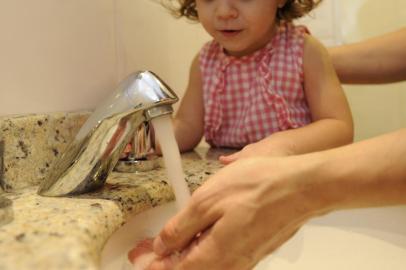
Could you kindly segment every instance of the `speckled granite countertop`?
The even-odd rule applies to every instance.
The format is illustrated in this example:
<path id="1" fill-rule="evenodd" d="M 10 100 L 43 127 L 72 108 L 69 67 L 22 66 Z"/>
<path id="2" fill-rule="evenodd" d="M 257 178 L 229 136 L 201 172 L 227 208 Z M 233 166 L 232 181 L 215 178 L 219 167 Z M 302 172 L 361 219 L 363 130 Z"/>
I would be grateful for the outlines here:
<path id="1" fill-rule="evenodd" d="M 20 270 L 65 269 L 74 270 L 99 268 L 100 253 L 104 244 L 111 234 L 122 225 L 129 216 L 174 199 L 171 189 L 166 182 L 167 178 L 164 168 L 142 173 L 112 173 L 103 188 L 97 191 L 79 196 L 60 198 L 41 197 L 36 194 L 37 187 L 48 176 L 57 157 L 62 153 L 89 116 L 89 112 L 81 112 L 65 113 L 58 113 L 11 116 L 0 117 L 0 194 L 1 202 L 0 241 L 0 270 Z M 183 166 L 189 187 L 193 191 L 206 179 L 221 167 L 217 160 L 219 154 L 226 150 L 199 149 L 182 155 Z M 10 212 L 14 217 L 4 219 Z M 8 205 L 6 210 L 2 205 Z"/>
<path id="2" fill-rule="evenodd" d="M 3 196 L 12 200 L 14 217 L 13 221 L 5 225 L 0 226 L 0 270 L 33 269 L 98 269 L 99 261 L 99 256 L 104 244 L 110 235 L 123 224 L 128 216 L 164 203 L 173 199 L 173 194 L 166 181 L 165 169 L 161 168 L 156 170 L 142 173 L 112 173 L 108 179 L 106 185 L 100 190 L 80 196 L 64 198 L 57 198 L 41 197 L 36 194 L 37 187 L 27 187 L 11 193 L 2 193 Z M 218 154 L 225 152 L 220 150 L 199 149 L 182 155 L 182 161 L 188 184 L 191 190 L 196 189 L 200 184 L 221 167 L 217 160 Z"/>

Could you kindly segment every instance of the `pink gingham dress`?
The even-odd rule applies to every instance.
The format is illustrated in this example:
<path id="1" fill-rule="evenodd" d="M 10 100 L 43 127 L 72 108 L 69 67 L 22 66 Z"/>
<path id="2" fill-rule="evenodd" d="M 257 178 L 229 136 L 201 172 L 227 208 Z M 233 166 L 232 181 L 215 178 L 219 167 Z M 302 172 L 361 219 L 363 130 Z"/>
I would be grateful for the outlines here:
<path id="1" fill-rule="evenodd" d="M 291 24 L 281 24 L 272 40 L 263 48 L 250 55 L 238 58 L 225 54 L 221 46 L 215 41 L 208 42 L 201 50 L 199 57 L 203 86 L 204 112 L 204 131 L 206 140 L 211 146 L 241 148 L 248 144 L 256 142 L 276 132 L 301 127 L 311 122 L 311 115 L 306 100 L 304 90 L 303 60 L 304 42 L 304 35 L 309 31 L 304 27 Z"/>

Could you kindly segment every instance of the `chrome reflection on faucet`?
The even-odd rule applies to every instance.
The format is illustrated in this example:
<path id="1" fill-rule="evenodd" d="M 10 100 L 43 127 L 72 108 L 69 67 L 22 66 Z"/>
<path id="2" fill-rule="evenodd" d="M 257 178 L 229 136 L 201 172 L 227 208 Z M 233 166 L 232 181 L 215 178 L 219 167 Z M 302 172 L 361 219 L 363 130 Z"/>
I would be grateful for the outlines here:
<path id="1" fill-rule="evenodd" d="M 140 71 L 132 74 L 125 79 L 111 96 L 93 112 L 63 154 L 56 160 L 49 177 L 42 182 L 38 191 L 39 195 L 50 196 L 60 196 L 80 194 L 96 189 L 102 186 L 113 169 L 126 145 L 130 142 L 139 126 L 153 118 L 173 113 L 172 104 L 178 101 L 176 94 L 155 74 L 149 71 Z"/>
<path id="2" fill-rule="evenodd" d="M 151 131 L 151 122 L 144 122 L 143 124 L 139 125 L 131 142 L 131 150 L 123 154 L 123 157 L 119 159 L 114 169 L 115 171 L 128 173 L 149 171 L 159 167 L 160 165 L 160 160 L 155 152 L 155 148 L 153 134 Z"/>

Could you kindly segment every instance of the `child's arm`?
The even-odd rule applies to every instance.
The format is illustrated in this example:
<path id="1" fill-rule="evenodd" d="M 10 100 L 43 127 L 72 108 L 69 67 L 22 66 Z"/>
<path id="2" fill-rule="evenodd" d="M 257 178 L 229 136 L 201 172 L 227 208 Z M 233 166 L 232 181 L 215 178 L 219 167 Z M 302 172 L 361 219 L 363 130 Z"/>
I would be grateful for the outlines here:
<path id="1" fill-rule="evenodd" d="M 275 133 L 268 137 L 256 143 L 247 146 L 241 151 L 229 156 L 224 156 L 219 159 L 224 163 L 229 163 L 244 157 L 263 155 L 291 155 L 317 151 L 344 145 L 352 142 L 353 138 L 353 125 L 351 113 L 345 95 L 335 72 L 327 51 L 315 38 L 307 35 L 304 50 L 304 74 L 305 80 L 304 87 L 307 100 L 312 116 L 312 123 L 303 127 Z"/>
<path id="2" fill-rule="evenodd" d="M 191 66 L 188 86 L 182 100 L 179 108 L 173 120 L 174 130 L 176 139 L 181 152 L 193 149 L 200 141 L 202 137 L 204 124 L 203 125 L 204 114 L 202 87 L 198 56 L 196 56 L 193 61 Z"/>
<path id="3" fill-rule="evenodd" d="M 366 83 L 386 83 L 406 80 L 406 27 L 397 31 L 356 43 L 337 47 L 329 49 L 330 54 L 335 68 L 342 83 L 355 83 L 359 84 Z"/>
<path id="4" fill-rule="evenodd" d="M 283 136 L 287 140 L 292 140 L 293 146 L 290 150 L 295 154 L 299 154 L 327 149 L 347 144 L 353 142 L 353 124 L 351 112 L 343 90 L 334 69 L 327 51 L 323 45 L 311 36 L 307 36 L 305 45 L 304 58 L 304 87 L 307 101 L 311 112 L 312 120 L 311 124 L 299 129 L 286 131 L 279 134 L 275 134 L 275 137 Z"/>

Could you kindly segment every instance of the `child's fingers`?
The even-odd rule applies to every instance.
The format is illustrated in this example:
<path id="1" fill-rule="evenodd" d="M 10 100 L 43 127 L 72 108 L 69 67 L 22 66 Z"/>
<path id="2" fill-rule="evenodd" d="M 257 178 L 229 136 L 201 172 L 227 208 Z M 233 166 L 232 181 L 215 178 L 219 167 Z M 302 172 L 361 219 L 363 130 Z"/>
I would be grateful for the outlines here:
<path id="1" fill-rule="evenodd" d="M 235 153 L 234 153 L 230 155 L 225 156 L 221 156 L 220 155 L 219 160 L 221 163 L 226 165 L 231 163 L 237 160 L 239 156 L 239 152 Z"/>
<path id="2" fill-rule="evenodd" d="M 131 263 L 133 263 L 137 261 L 137 259 L 144 255 L 148 254 L 153 252 L 153 239 L 149 238 L 141 241 L 128 253 L 128 258 Z"/>

